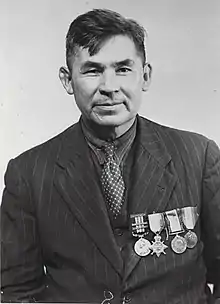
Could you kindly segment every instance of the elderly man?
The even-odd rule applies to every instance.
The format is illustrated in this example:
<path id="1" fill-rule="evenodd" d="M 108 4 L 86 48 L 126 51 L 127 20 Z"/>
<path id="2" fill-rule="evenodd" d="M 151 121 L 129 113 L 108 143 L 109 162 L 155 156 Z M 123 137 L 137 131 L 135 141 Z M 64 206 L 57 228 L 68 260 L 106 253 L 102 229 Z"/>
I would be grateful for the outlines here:
<path id="1" fill-rule="evenodd" d="M 124 303 L 198 304 L 213 303 L 220 295 L 220 152 L 215 143 L 200 135 L 159 125 L 138 115 L 143 92 L 148 90 L 151 77 L 151 68 L 146 59 L 144 43 L 145 31 L 138 23 L 109 10 L 96 9 L 79 16 L 71 23 L 66 39 L 66 57 L 67 67 L 61 67 L 59 74 L 62 83 L 68 94 L 73 95 L 82 115 L 78 122 L 51 140 L 22 154 L 9 162 L 5 178 L 6 185 L 3 196 L 2 209 L 2 301 L 23 302 Z M 207 283 L 214 284 L 214 296 L 210 292 Z"/>

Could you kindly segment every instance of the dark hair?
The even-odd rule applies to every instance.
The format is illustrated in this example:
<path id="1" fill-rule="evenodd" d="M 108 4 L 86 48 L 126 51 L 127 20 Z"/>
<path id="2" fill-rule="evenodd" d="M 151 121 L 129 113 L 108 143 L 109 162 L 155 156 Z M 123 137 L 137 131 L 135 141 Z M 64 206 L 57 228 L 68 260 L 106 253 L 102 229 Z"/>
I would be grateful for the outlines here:
<path id="1" fill-rule="evenodd" d="M 66 60 L 68 66 L 69 58 L 73 55 L 75 55 L 78 47 L 88 48 L 88 51 L 91 56 L 97 53 L 100 49 L 105 41 L 113 36 L 118 35 L 123 35 L 127 36 L 132 39 L 135 45 L 136 49 L 142 60 L 144 65 L 146 60 L 145 48 L 144 44 L 146 33 L 145 29 L 135 21 L 131 19 L 128 19 L 117 13 L 113 11 L 105 9 L 95 9 L 84 14 L 78 16 L 71 24 L 68 31 L 66 38 Z"/>

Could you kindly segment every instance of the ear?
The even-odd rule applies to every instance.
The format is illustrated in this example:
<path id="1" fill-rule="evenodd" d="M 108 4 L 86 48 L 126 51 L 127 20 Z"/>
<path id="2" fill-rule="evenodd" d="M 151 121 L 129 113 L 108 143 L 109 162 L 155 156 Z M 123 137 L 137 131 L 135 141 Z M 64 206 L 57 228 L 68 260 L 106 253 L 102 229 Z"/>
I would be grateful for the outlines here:
<path id="1" fill-rule="evenodd" d="M 72 80 L 71 73 L 68 68 L 64 67 L 61 67 L 59 70 L 59 77 L 61 82 L 63 86 L 67 92 L 68 94 L 72 95 L 74 93 Z"/>
<path id="2" fill-rule="evenodd" d="M 151 82 L 152 68 L 150 64 L 148 63 L 146 63 L 144 67 L 144 76 L 143 74 L 144 79 L 142 87 L 142 91 L 147 91 L 149 88 Z"/>

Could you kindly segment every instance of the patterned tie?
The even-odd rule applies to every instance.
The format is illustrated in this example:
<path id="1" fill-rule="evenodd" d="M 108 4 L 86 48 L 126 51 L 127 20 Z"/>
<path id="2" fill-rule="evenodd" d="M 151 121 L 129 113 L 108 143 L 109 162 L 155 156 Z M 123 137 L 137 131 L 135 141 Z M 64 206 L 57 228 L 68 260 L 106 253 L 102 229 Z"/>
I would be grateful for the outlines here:
<path id="1" fill-rule="evenodd" d="M 105 199 L 109 206 L 113 216 L 115 218 L 117 217 L 121 210 L 123 202 L 125 186 L 124 183 L 118 163 L 113 159 L 115 147 L 113 143 L 109 143 L 111 144 L 107 144 L 104 148 L 105 158 L 105 162 L 102 171 L 101 177 L 101 181 L 104 192 Z"/>

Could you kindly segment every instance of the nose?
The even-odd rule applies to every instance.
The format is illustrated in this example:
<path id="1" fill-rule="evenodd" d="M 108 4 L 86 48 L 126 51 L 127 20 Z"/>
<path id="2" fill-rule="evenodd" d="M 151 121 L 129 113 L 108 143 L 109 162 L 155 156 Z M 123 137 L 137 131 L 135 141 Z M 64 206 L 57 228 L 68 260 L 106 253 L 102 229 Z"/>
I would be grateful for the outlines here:
<path id="1" fill-rule="evenodd" d="M 100 93 L 104 95 L 109 95 L 111 94 L 119 91 L 119 85 L 116 74 L 112 71 L 105 71 L 102 75 L 100 83 L 99 88 Z"/>

